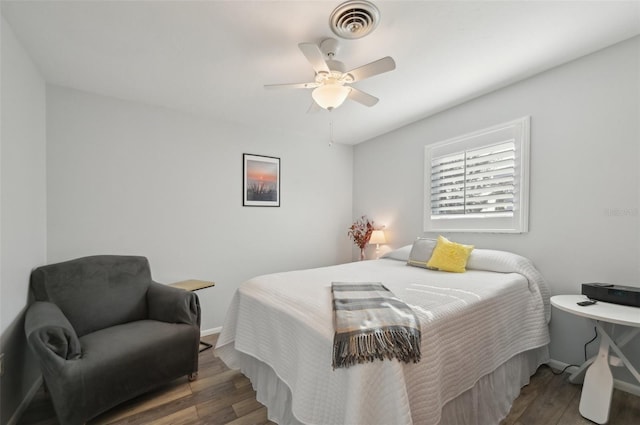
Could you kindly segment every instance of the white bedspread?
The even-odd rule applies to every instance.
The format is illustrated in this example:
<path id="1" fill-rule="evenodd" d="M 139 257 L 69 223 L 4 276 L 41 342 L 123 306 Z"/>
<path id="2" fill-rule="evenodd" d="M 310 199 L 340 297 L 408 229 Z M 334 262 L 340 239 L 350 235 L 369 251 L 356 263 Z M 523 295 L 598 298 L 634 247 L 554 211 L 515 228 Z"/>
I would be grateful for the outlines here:
<path id="1" fill-rule="evenodd" d="M 479 379 L 519 353 L 548 344 L 548 291 L 541 276 L 527 259 L 510 253 L 477 249 L 473 253 L 466 273 L 458 274 L 433 271 L 408 266 L 402 261 L 386 259 L 353 263 L 323 268 L 265 275 L 245 282 L 235 294 L 216 347 L 216 352 L 230 368 L 239 368 L 234 355 L 235 349 L 267 363 L 292 392 L 292 412 L 300 422 L 313 424 L 439 424 L 442 406 L 474 385 Z M 332 281 L 380 281 L 414 309 L 421 323 L 422 337 L 422 361 L 415 365 L 386 360 L 333 370 L 331 366 L 333 331 L 330 287 Z"/>

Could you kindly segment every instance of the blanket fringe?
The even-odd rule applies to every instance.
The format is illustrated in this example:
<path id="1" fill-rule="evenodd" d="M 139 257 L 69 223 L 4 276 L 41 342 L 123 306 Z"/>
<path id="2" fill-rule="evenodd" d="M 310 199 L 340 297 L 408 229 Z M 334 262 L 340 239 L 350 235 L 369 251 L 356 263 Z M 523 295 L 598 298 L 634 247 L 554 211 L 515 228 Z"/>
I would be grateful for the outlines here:
<path id="1" fill-rule="evenodd" d="M 394 358 L 406 363 L 418 363 L 421 357 L 420 344 L 420 331 L 412 328 L 390 330 L 380 329 L 371 330 L 365 333 L 353 334 L 334 334 L 333 360 L 332 364 L 333 368 L 348 367 L 356 364 Z"/>

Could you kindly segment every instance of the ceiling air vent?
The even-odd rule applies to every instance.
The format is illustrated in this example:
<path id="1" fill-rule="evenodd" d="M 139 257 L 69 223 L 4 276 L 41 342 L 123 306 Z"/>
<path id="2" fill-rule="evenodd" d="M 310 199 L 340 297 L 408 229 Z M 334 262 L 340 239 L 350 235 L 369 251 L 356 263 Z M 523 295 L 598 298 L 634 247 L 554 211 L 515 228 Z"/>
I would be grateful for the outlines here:
<path id="1" fill-rule="evenodd" d="M 367 1 L 347 1 L 336 8 L 332 13 L 330 17 L 330 26 L 333 32 L 339 37 L 347 39 L 355 39 L 363 37 L 373 31 L 376 27 L 379 21 L 379 11 L 376 6 Z"/>

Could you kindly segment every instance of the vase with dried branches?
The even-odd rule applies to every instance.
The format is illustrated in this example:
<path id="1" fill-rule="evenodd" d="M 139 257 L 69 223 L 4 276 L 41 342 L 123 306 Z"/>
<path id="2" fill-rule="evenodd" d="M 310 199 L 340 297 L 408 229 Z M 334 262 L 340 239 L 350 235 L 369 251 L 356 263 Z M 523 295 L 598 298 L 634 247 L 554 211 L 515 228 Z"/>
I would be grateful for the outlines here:
<path id="1" fill-rule="evenodd" d="M 348 231 L 348 235 L 353 241 L 360 249 L 360 259 L 361 261 L 365 259 L 365 249 L 370 239 L 372 233 L 374 229 L 374 222 L 363 215 L 350 226 Z"/>

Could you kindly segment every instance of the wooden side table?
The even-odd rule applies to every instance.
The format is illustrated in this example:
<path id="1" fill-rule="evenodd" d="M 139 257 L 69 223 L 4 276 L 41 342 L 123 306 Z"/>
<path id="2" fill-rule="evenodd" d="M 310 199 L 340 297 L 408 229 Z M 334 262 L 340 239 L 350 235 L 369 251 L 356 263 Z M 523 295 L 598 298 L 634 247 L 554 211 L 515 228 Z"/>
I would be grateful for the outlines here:
<path id="1" fill-rule="evenodd" d="M 215 286 L 214 282 L 210 281 L 196 280 L 192 279 L 173 283 L 168 286 L 170 286 L 186 290 L 192 292 L 211 287 Z M 208 343 L 204 341 L 200 340 L 200 344 L 205 347 L 198 351 L 202 352 L 208 349 L 212 348 L 212 344 Z"/>
<path id="2" fill-rule="evenodd" d="M 600 345 L 598 354 L 588 360 L 575 372 L 569 378 L 571 382 L 578 383 L 584 373 L 584 382 L 580 401 L 579 410 L 582 416 L 599 424 L 604 424 L 608 422 L 613 386 L 613 379 L 609 365 L 625 366 L 640 384 L 640 374 L 624 354 L 621 349 L 640 333 L 640 308 L 603 302 L 599 301 L 595 304 L 587 306 L 579 306 L 576 302 L 588 300 L 584 295 L 560 295 L 551 297 L 551 304 L 555 307 L 571 314 L 595 320 L 595 325 L 601 337 Z M 615 340 L 611 337 L 613 325 L 622 325 L 630 327 Z M 614 351 L 616 356 L 610 355 L 610 350 Z M 609 334 L 604 325 L 608 325 Z"/>

